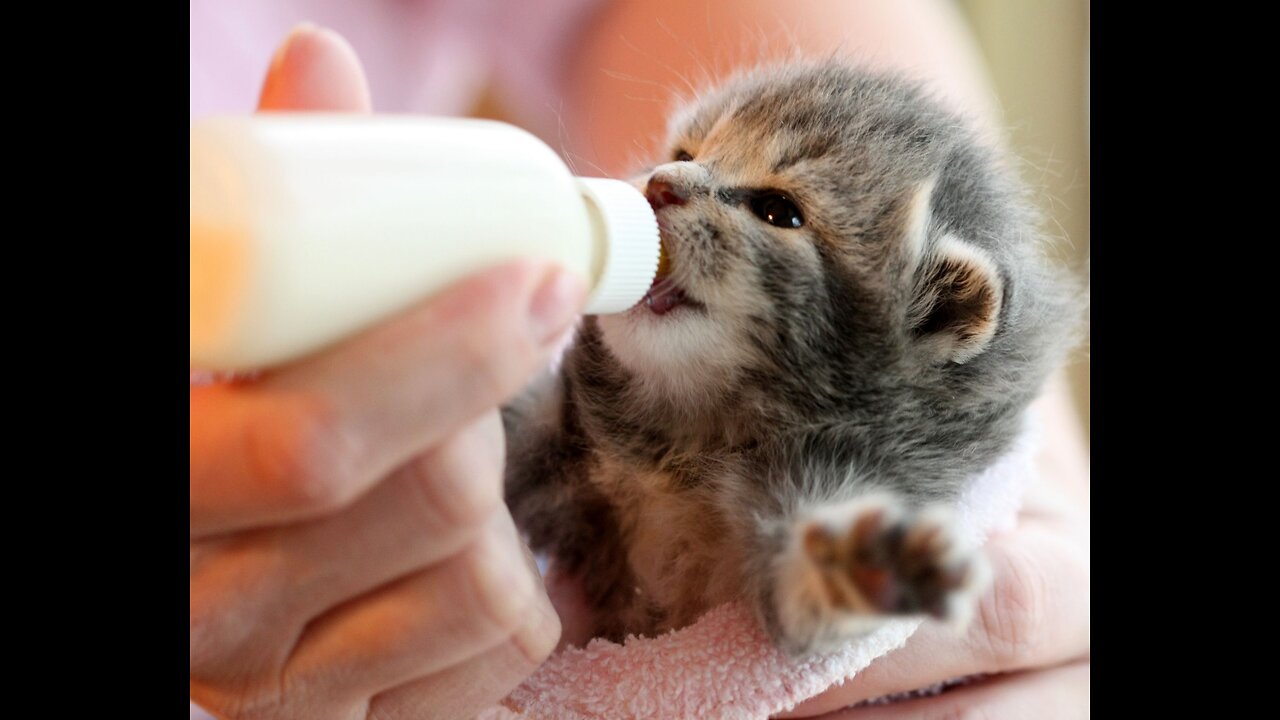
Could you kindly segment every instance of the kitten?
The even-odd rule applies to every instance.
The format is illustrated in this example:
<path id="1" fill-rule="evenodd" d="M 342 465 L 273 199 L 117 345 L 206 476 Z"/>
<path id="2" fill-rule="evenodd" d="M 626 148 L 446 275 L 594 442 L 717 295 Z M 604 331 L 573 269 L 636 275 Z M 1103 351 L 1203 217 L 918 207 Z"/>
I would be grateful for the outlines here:
<path id="1" fill-rule="evenodd" d="M 672 125 L 669 160 L 636 179 L 656 211 L 670 267 L 640 304 L 623 314 L 585 318 L 559 373 L 542 379 L 503 411 L 508 434 L 507 501 L 534 549 L 550 552 L 568 571 L 581 573 L 599 636 L 614 639 L 684 626 L 720 602 L 742 599 L 753 605 L 773 641 L 793 655 L 833 648 L 891 616 L 921 614 L 965 623 L 988 574 L 980 552 L 962 546 L 945 511 L 971 479 L 1011 447 L 1024 411 L 1067 348 L 1074 295 L 1043 258 L 1034 213 L 1013 179 L 963 124 L 908 81 L 822 61 L 755 70 L 696 100 Z"/>

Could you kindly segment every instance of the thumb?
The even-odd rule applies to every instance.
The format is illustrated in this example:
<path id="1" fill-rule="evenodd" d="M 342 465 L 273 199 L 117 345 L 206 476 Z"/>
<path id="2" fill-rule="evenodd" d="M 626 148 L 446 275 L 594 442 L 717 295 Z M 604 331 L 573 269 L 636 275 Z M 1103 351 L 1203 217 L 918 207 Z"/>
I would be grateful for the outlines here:
<path id="1" fill-rule="evenodd" d="M 362 66 L 354 50 L 346 40 L 332 30 L 304 22 L 293 29 L 275 54 L 263 85 L 259 101 L 259 110 L 311 110 L 367 113 L 371 111 L 370 94 Z"/>

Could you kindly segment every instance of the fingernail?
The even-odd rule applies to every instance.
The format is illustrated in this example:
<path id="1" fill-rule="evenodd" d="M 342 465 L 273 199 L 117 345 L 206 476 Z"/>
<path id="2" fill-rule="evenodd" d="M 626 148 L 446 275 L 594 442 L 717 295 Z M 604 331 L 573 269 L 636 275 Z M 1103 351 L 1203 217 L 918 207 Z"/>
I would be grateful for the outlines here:
<path id="1" fill-rule="evenodd" d="M 307 21 L 299 23 L 292 28 L 287 35 L 283 43 L 280 45 L 272 59 L 272 67 L 278 67 L 284 60 L 297 39 L 304 34 L 314 32 L 320 29 L 317 24 Z"/>
<path id="2" fill-rule="evenodd" d="M 529 319 L 534 340 L 540 347 L 560 337 L 577 318 L 579 314 L 586 295 L 586 285 L 576 274 L 563 270 L 554 270 L 534 293 L 529 308 Z"/>
<path id="3" fill-rule="evenodd" d="M 513 639 L 520 650 L 532 664 L 539 664 L 555 650 L 563 632 L 563 625 L 550 600 L 544 593 L 540 593 L 539 600 L 531 614 L 530 621 L 517 632 Z"/>
<path id="4" fill-rule="evenodd" d="M 564 627 L 549 600 L 544 600 L 532 614 L 530 621 L 518 631 L 513 639 L 520 650 L 534 666 L 540 664 L 554 651 L 564 631 Z"/>
<path id="5" fill-rule="evenodd" d="M 370 112 L 371 106 L 368 84 L 355 49 L 335 30 L 309 22 L 303 22 L 293 27 L 274 56 L 259 98 L 259 109 L 266 111 L 297 111 Z"/>
<path id="6" fill-rule="evenodd" d="M 301 21 L 292 28 L 290 32 L 290 37 L 305 32 L 316 31 L 322 29 L 321 26 L 311 21 Z"/>

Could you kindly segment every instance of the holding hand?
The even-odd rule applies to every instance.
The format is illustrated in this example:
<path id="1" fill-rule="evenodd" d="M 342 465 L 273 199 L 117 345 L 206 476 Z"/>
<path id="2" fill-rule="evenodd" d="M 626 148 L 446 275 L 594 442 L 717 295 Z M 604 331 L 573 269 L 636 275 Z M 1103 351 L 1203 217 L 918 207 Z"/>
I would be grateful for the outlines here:
<path id="1" fill-rule="evenodd" d="M 320 354 L 247 381 L 191 388 L 191 629 L 191 698 L 223 717 L 465 717 L 493 704 L 535 669 L 557 644 L 560 624 L 502 501 L 503 435 L 496 407 L 525 383 L 576 318 L 586 291 L 580 280 L 541 263 L 521 262 L 483 272 L 402 315 Z M 263 91 L 261 109 L 369 110 L 368 89 L 351 47 L 332 32 L 306 27 L 295 30 L 274 61 Z"/>

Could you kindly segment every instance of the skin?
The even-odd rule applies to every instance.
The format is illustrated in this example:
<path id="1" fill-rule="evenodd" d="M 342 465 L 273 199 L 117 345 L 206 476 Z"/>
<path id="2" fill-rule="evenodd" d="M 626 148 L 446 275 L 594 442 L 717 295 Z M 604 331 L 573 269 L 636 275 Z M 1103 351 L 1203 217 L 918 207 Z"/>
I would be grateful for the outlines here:
<path id="1" fill-rule="evenodd" d="M 465 717 L 491 705 L 535 669 L 561 636 L 574 641 L 576 588 L 550 577 L 553 611 L 501 504 L 502 439 L 495 407 L 516 391 L 544 360 L 581 305 L 583 289 L 548 266 L 526 263 L 497 267 L 330 351 L 250 381 L 191 388 L 191 698 L 225 717 Z M 1089 709 L 1088 456 L 1065 384 L 1058 381 L 1035 406 L 1046 438 L 1039 482 L 1030 492 L 1016 529 L 988 544 L 997 579 L 968 633 L 958 639 L 926 625 L 900 650 L 878 660 L 857 677 L 782 716 L 847 718 L 1020 717 L 1086 717 Z M 762 30 L 783 21 L 792 28 L 766 56 L 794 47 L 813 52 L 845 51 L 890 67 L 907 67 L 936 80 L 943 96 L 995 128 L 995 108 L 976 53 L 949 5 L 933 2 L 812 0 L 802 12 L 769 0 L 709 3 L 697 12 L 678 0 L 616 1 L 593 19 L 571 68 L 564 114 L 535 131 L 576 140 L 566 151 L 602 174 L 624 174 L 652 155 L 665 123 L 664 91 L 708 69 L 703 58 L 716 58 L 720 70 L 759 59 Z M 274 61 L 262 93 L 262 108 L 369 111 L 369 93 L 353 50 L 332 32 L 305 26 L 294 33 Z M 855 702 L 975 673 L 1005 673 L 935 697 L 874 708 L 839 711 Z M 558 319 L 528 322 L 533 305 Z"/>
<path id="2" fill-rule="evenodd" d="M 505 264 L 461 282 L 426 303 L 325 352 L 247 381 L 192 385 L 191 400 L 191 699 L 222 718 L 453 718 L 469 716 L 496 702 L 540 664 L 556 645 L 561 625 L 501 499 L 504 444 L 497 407 L 539 368 L 577 317 L 586 293 L 582 281 L 541 263 Z M 369 111 L 369 92 L 351 46 L 332 32 L 304 26 L 290 36 L 272 64 L 261 98 L 262 110 Z"/>
<path id="3" fill-rule="evenodd" d="M 660 157 L 671 87 L 681 91 L 762 60 L 786 58 L 795 50 L 818 55 L 836 53 L 882 68 L 905 70 L 931 81 L 942 99 L 973 118 L 999 143 L 997 104 L 976 47 L 953 6 L 929 0 L 807 0 L 799 4 L 768 0 L 689 3 L 684 0 L 619 0 L 603 11 L 586 31 L 566 86 L 572 89 L 564 108 L 566 150 L 581 166 L 616 174 L 630 173 Z M 983 718 L 1087 717 L 1089 687 L 1089 499 L 1088 458 L 1078 416 L 1063 378 L 1058 378 L 1032 408 L 1043 427 L 1043 448 L 1038 457 L 1039 481 L 1029 492 L 1015 529 L 987 544 L 996 579 L 967 634 L 957 638 L 927 624 L 900 650 L 879 659 L 856 678 L 798 706 L 779 717 L 816 717 L 870 698 L 926 687 L 949 678 L 980 673 L 1014 673 L 928 699 L 833 714 L 831 718 L 908 718 L 957 717 L 964 711 Z M 557 579 L 551 592 L 568 606 L 575 602 L 574 589 Z M 565 637 L 572 637 L 577 629 L 566 618 Z"/>

